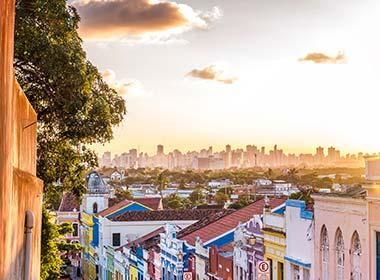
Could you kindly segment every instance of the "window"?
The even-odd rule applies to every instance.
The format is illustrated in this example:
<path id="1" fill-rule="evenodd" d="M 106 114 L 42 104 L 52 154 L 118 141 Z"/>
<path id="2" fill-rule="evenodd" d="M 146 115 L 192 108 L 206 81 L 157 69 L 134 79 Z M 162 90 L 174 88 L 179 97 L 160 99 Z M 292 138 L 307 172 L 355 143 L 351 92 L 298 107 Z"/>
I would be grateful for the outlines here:
<path id="1" fill-rule="evenodd" d="M 279 280 L 283 280 L 284 278 L 284 264 L 282 262 L 278 262 L 277 271 L 278 269 L 277 274 L 278 277 L 276 278 Z"/>
<path id="2" fill-rule="evenodd" d="M 269 258 L 267 258 L 268 263 L 269 261 L 270 271 L 270 279 L 273 279 L 274 278 L 273 271 L 273 260 Z"/>
<path id="3" fill-rule="evenodd" d="M 94 214 L 98 212 L 98 204 L 95 202 L 93 205 L 93 212 Z"/>
<path id="4" fill-rule="evenodd" d="M 76 223 L 71 224 L 73 225 L 73 235 L 72 233 L 73 237 L 78 237 L 79 235 L 79 231 L 78 224 Z"/>
<path id="5" fill-rule="evenodd" d="M 120 238 L 120 233 L 113 233 L 112 236 L 112 246 L 119 246 L 121 245 Z"/>
<path id="6" fill-rule="evenodd" d="M 292 271 L 291 270 L 292 274 L 292 280 L 300 280 L 300 270 L 299 266 L 291 264 L 293 265 L 291 265 Z"/>
<path id="7" fill-rule="evenodd" d="M 335 242 L 335 249 L 336 253 L 335 257 L 336 273 L 336 280 L 344 280 L 344 264 L 345 258 L 344 247 L 344 243 L 342 233 L 340 229 L 338 228 L 336 233 Z"/>
<path id="8" fill-rule="evenodd" d="M 322 280 L 328 280 L 329 278 L 329 241 L 327 229 L 324 225 L 321 230 L 320 244 L 321 256 L 321 270 Z"/>
<path id="9" fill-rule="evenodd" d="M 361 254 L 362 254 L 360 241 L 358 233 L 355 231 L 352 237 L 351 246 L 351 279 L 354 280 L 361 280 L 361 265 L 360 267 L 361 259 Z"/>

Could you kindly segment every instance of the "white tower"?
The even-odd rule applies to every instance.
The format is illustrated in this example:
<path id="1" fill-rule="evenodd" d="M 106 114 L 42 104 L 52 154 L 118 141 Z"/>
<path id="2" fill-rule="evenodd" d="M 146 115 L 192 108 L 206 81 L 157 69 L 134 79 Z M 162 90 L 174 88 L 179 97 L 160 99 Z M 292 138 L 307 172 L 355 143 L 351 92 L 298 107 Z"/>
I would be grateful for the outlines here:
<path id="1" fill-rule="evenodd" d="M 110 191 L 108 186 L 103 180 L 99 174 L 99 173 L 95 171 L 91 171 L 86 177 L 87 187 L 87 193 L 83 195 L 82 204 L 82 211 L 83 211 L 89 214 L 95 214 L 107 208 L 108 208 L 108 200 L 110 195 Z"/>

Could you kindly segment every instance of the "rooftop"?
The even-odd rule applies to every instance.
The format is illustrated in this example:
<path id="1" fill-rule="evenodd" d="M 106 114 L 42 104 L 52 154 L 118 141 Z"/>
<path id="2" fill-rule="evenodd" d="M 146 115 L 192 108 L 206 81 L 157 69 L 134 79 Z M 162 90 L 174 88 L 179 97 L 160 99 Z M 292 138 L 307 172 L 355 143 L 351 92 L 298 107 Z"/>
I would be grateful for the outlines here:
<path id="1" fill-rule="evenodd" d="M 238 224 L 246 222 L 250 219 L 255 215 L 262 214 L 264 205 L 264 199 L 261 199 L 245 207 L 233 212 L 218 219 L 198 229 L 193 231 L 188 234 L 181 235 L 181 231 L 179 234 L 180 238 L 188 242 L 189 244 L 194 245 L 196 237 L 200 237 L 200 238 L 204 243 L 224 233 L 234 229 Z M 286 199 L 284 198 L 274 198 L 269 200 L 270 207 L 274 208 L 284 203 Z"/>
<path id="2" fill-rule="evenodd" d="M 342 192 L 334 192 L 326 193 L 322 192 L 316 193 L 314 193 L 312 194 L 316 196 L 333 197 L 351 198 L 358 199 L 362 199 L 366 198 L 367 194 L 367 191 L 363 188 L 360 186 L 354 186 L 346 189 L 346 191 Z"/>
<path id="3" fill-rule="evenodd" d="M 73 212 L 74 210 L 79 211 L 80 209 L 80 204 L 78 198 L 73 194 L 69 192 L 65 192 L 67 193 L 64 193 L 58 210 L 60 212 Z"/>
<path id="4" fill-rule="evenodd" d="M 166 227 L 162 226 L 151 232 L 139 238 L 124 245 L 116 250 L 120 250 L 124 247 L 130 247 L 141 246 L 145 249 L 150 249 L 154 247 L 159 248 L 157 245 L 159 242 L 160 237 L 160 233 L 164 233 L 165 232 L 165 228 Z"/>
<path id="5" fill-rule="evenodd" d="M 148 198 L 135 198 L 132 200 L 131 201 L 137 202 L 153 210 L 162 210 L 162 199 L 159 197 L 150 197 Z M 123 201 L 122 199 L 114 198 L 110 198 L 109 201 L 109 207 L 112 207 L 117 204 Z"/>
<path id="6" fill-rule="evenodd" d="M 202 218 L 213 215 L 220 210 L 206 210 L 188 209 L 186 210 L 169 210 L 147 211 L 140 211 L 126 212 L 120 215 L 116 216 L 110 218 L 110 220 L 115 221 L 125 221 L 123 222 L 132 221 L 176 221 L 180 220 L 195 221 L 201 220 Z"/>

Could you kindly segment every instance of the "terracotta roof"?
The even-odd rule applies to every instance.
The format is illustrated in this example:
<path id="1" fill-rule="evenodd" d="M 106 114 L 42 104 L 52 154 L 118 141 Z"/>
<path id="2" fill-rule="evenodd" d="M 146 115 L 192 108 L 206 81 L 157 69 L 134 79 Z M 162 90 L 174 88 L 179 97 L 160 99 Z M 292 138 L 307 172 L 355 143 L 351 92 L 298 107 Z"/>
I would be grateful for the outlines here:
<path id="1" fill-rule="evenodd" d="M 109 177 L 115 172 L 121 173 L 115 168 L 108 168 L 106 169 L 105 169 L 99 172 L 101 176 L 105 177 Z"/>
<path id="2" fill-rule="evenodd" d="M 264 199 L 261 199 L 245 207 L 240 209 L 213 222 L 204 227 L 201 228 L 181 237 L 181 239 L 186 241 L 190 244 L 194 246 L 196 237 L 200 237 L 200 238 L 204 243 L 224 233 L 233 229 L 240 223 L 246 222 L 254 216 L 252 215 L 262 214 L 264 205 Z M 285 202 L 286 198 L 272 198 L 269 203 L 271 208 L 275 208 Z"/>
<path id="3" fill-rule="evenodd" d="M 152 210 L 162 210 L 162 205 L 161 198 L 138 198 L 133 200 L 129 200 L 125 199 L 126 200 L 120 200 L 116 198 L 113 198 L 109 199 L 109 207 L 100 212 L 99 213 L 100 216 L 106 216 L 126 206 L 135 202 L 136 202 L 151 209 Z"/>
<path id="4" fill-rule="evenodd" d="M 165 228 L 166 227 L 162 226 L 151 232 L 123 246 L 117 249 L 121 249 L 126 246 L 128 247 L 141 246 L 145 249 L 149 249 L 153 247 L 157 246 L 158 243 L 160 238 L 160 233 L 164 233 L 165 232 Z"/>
<path id="5" fill-rule="evenodd" d="M 116 197 L 112 197 L 114 198 L 109 198 L 108 201 L 108 206 L 111 207 L 118 203 L 122 201 L 124 199 L 120 199 Z"/>
<path id="6" fill-rule="evenodd" d="M 200 205 L 196 206 L 196 209 L 224 209 L 224 204 L 203 204 L 205 205 Z"/>
<path id="7" fill-rule="evenodd" d="M 197 222 L 187 227 L 182 230 L 177 234 L 177 238 L 180 238 L 208 225 L 223 217 L 232 213 L 236 211 L 237 210 L 231 209 L 222 209 L 212 215 L 209 215 L 205 217 Z"/>
<path id="8" fill-rule="evenodd" d="M 104 210 L 98 213 L 98 215 L 102 216 L 106 216 L 128 205 L 133 203 L 133 201 L 130 201 L 126 199 L 124 200 L 123 200 Z"/>
<path id="9" fill-rule="evenodd" d="M 207 216 L 212 215 L 220 211 L 214 210 L 199 210 L 195 209 L 179 210 L 171 210 L 167 210 L 149 211 L 136 211 L 126 212 L 120 215 L 110 218 L 110 220 L 115 221 L 163 221 L 184 220 L 195 220 L 197 221 Z"/>
<path id="10" fill-rule="evenodd" d="M 63 212 L 73 212 L 74 209 L 79 212 L 80 208 L 80 204 L 79 201 L 75 195 L 69 192 L 65 193 L 64 193 L 59 207 L 58 211 Z"/>
<path id="11" fill-rule="evenodd" d="M 162 210 L 162 199 L 159 197 L 154 197 L 150 198 L 136 198 L 132 200 L 135 201 L 148 207 L 152 209 L 153 210 Z"/>

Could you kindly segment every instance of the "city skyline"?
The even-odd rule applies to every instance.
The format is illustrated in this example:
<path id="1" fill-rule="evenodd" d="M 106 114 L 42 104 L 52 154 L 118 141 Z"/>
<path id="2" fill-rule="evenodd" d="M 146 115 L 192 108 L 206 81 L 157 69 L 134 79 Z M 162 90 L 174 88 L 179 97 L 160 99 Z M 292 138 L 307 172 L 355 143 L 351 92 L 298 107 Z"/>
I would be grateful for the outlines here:
<path id="1" fill-rule="evenodd" d="M 164 154 L 168 154 L 173 151 L 177 150 L 184 154 L 193 152 L 197 152 L 208 149 L 210 147 L 212 147 L 213 152 L 221 152 L 225 151 L 226 146 L 230 145 L 233 150 L 240 149 L 245 150 L 247 146 L 255 146 L 258 148 L 265 147 L 266 152 L 272 149 L 275 145 L 280 149 L 286 154 L 293 154 L 297 155 L 304 154 L 314 154 L 317 148 L 321 146 L 324 150 L 325 155 L 329 147 L 333 147 L 340 151 L 342 156 L 362 153 L 367 155 L 376 154 L 380 153 L 380 148 L 379 151 L 373 150 L 374 151 L 356 150 L 352 151 L 341 149 L 337 146 L 333 145 L 316 145 L 313 147 L 306 147 L 302 148 L 288 147 L 282 145 L 276 144 L 266 144 L 262 145 L 256 144 L 248 144 L 236 145 L 236 146 L 231 144 L 217 145 L 210 144 L 208 145 L 194 147 L 193 149 L 187 148 L 183 145 L 173 146 L 167 146 L 163 144 L 157 144 L 148 148 L 146 151 L 139 146 L 127 146 L 129 147 L 118 146 L 117 149 L 106 149 L 110 147 L 104 144 L 101 148 L 97 147 L 97 153 L 99 157 L 106 152 L 110 152 L 114 155 L 119 155 L 130 150 L 135 149 L 139 153 L 149 154 L 147 155 L 152 156 L 157 155 L 157 146 L 164 146 Z M 179 148 L 182 146 L 184 148 Z"/>
<path id="2" fill-rule="evenodd" d="M 98 155 L 100 167 L 137 168 L 154 168 L 158 167 L 170 169 L 196 169 L 205 170 L 209 169 L 213 170 L 233 168 L 266 167 L 286 167 L 294 166 L 298 167 L 302 166 L 315 167 L 329 166 L 340 167 L 363 167 L 365 156 L 375 155 L 361 152 L 353 154 L 344 154 L 338 149 L 332 146 L 326 147 L 319 146 L 314 149 L 314 152 L 294 154 L 295 153 L 287 153 L 277 145 L 270 147 L 251 145 L 247 145 L 243 148 L 239 147 L 233 147 L 227 144 L 224 150 L 218 151 L 213 149 L 213 146 L 209 146 L 200 150 L 196 151 L 165 150 L 165 146 L 160 144 L 156 146 L 156 152 L 152 154 L 147 153 L 134 148 L 125 151 L 119 154 L 113 154 L 109 151 L 105 152 L 101 155 Z"/>
<path id="3" fill-rule="evenodd" d="M 305 151 L 317 145 L 338 145 L 344 152 L 373 151 L 379 150 L 380 131 L 373 127 L 373 121 L 378 118 L 380 57 L 379 53 L 380 41 L 375 35 L 380 21 L 379 15 L 380 3 L 374 0 L 364 2 L 352 0 L 338 0 L 333 2 L 326 0 L 297 1 L 291 0 L 246 1 L 210 0 L 162 1 L 161 6 L 164 12 L 158 20 L 155 12 L 158 4 L 154 1 L 134 0 L 134 5 L 124 5 L 126 1 L 77 1 L 76 5 L 82 19 L 80 30 L 89 59 L 98 66 L 108 84 L 119 92 L 126 99 L 128 112 L 122 125 L 114 130 L 115 139 L 104 147 L 96 146 L 98 152 L 109 150 L 120 153 L 124 147 L 139 147 L 145 151 L 153 151 L 156 144 L 160 143 L 172 149 L 198 149 L 211 143 L 219 150 L 226 142 L 236 147 L 252 142 L 272 145 L 280 143 L 292 152 Z M 117 17 L 114 12 L 122 8 L 130 17 Z"/>

